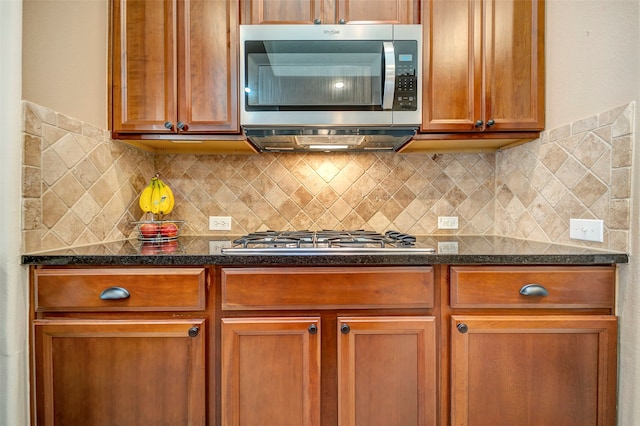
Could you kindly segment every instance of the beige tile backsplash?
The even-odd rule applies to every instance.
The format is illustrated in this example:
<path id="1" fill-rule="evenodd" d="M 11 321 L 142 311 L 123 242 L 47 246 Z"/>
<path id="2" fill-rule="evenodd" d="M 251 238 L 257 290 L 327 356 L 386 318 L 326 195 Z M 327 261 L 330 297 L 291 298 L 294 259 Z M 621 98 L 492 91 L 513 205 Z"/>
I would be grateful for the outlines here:
<path id="1" fill-rule="evenodd" d="M 231 216 L 234 222 L 230 235 L 266 229 L 396 229 L 417 234 L 437 233 L 437 216 L 459 216 L 459 230 L 442 232 L 464 234 L 498 234 L 536 240 L 576 244 L 567 238 L 569 217 L 602 218 L 605 222 L 605 247 L 622 250 L 628 248 L 633 103 L 544 133 L 539 140 L 496 153 L 433 154 L 343 153 L 229 155 L 152 154 L 110 139 L 108 132 L 32 103 L 24 102 L 23 215 L 24 251 L 31 252 L 133 237 L 131 222 L 143 218 L 136 199 L 156 171 L 174 191 L 177 205 L 168 218 L 187 220 L 184 234 L 221 234 L 208 230 L 208 216 Z"/>
<path id="2" fill-rule="evenodd" d="M 533 142 L 498 152 L 496 157 L 495 230 L 497 234 L 535 240 L 601 247 L 615 250 L 628 251 L 629 241 L 631 182 L 634 104 L 632 103 L 543 133 L 541 138 Z M 604 243 L 587 243 L 569 239 L 569 218 L 603 219 L 604 223 Z"/>

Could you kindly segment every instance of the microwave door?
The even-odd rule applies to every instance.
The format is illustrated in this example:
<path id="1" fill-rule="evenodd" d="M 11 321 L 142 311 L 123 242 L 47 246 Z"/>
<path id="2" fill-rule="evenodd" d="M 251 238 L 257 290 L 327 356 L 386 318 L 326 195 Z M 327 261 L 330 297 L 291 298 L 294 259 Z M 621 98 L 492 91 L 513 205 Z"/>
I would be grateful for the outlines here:
<path id="1" fill-rule="evenodd" d="M 394 98 L 395 83 L 396 71 L 394 46 L 392 42 L 383 42 L 384 56 L 384 83 L 382 105 L 382 110 L 391 110 L 393 106 Z"/>

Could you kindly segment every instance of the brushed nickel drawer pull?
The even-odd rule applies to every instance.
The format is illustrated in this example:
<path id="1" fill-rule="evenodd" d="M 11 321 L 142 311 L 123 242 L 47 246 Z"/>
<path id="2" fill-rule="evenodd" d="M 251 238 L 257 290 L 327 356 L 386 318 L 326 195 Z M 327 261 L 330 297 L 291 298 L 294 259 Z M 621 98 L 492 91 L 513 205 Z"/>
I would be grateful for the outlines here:
<path id="1" fill-rule="evenodd" d="M 525 296 L 537 296 L 544 297 L 549 295 L 548 291 L 542 285 L 536 284 L 527 284 L 520 289 L 519 293 Z"/>
<path id="2" fill-rule="evenodd" d="M 103 300 L 117 300 L 126 299 L 130 297 L 130 293 L 127 289 L 120 287 L 111 287 L 102 291 L 100 298 Z"/>

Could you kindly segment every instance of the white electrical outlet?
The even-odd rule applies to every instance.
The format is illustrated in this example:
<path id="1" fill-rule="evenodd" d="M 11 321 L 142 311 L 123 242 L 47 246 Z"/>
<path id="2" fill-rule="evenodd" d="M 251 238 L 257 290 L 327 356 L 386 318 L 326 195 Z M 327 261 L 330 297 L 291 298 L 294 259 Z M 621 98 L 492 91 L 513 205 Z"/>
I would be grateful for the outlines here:
<path id="1" fill-rule="evenodd" d="M 452 241 L 446 241 L 442 242 L 438 242 L 438 253 L 441 254 L 457 254 L 458 252 L 458 242 Z"/>
<path id="2" fill-rule="evenodd" d="M 439 216 L 438 219 L 438 229 L 458 229 L 458 218 L 457 216 L 451 217 L 443 217 Z"/>
<path id="3" fill-rule="evenodd" d="M 570 219 L 570 238 L 573 239 L 599 242 L 603 242 L 603 220 L 589 219 Z"/>
<path id="4" fill-rule="evenodd" d="M 212 240 L 210 241 L 209 242 L 209 254 L 212 255 L 218 255 L 222 252 L 221 251 L 222 248 L 231 247 L 232 245 L 231 241 L 223 240 Z"/>
<path id="5" fill-rule="evenodd" d="M 232 220 L 231 217 L 225 216 L 209 216 L 209 230 L 231 230 L 231 224 Z"/>

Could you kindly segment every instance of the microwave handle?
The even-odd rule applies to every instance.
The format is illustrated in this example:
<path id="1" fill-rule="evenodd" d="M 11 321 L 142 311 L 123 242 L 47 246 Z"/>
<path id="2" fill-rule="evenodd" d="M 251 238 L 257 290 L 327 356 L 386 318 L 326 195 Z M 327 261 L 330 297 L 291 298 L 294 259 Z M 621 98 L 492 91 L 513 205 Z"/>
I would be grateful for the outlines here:
<path id="1" fill-rule="evenodd" d="M 391 110 L 393 106 L 395 86 L 395 79 L 396 75 L 395 68 L 395 54 L 393 42 L 383 42 L 383 46 L 385 63 L 385 70 L 382 105 L 382 110 Z"/>

